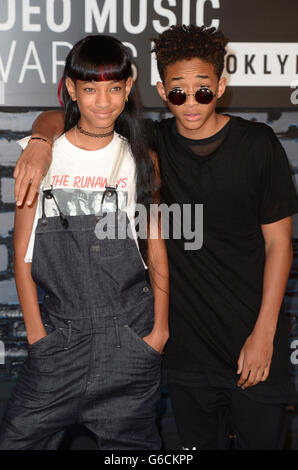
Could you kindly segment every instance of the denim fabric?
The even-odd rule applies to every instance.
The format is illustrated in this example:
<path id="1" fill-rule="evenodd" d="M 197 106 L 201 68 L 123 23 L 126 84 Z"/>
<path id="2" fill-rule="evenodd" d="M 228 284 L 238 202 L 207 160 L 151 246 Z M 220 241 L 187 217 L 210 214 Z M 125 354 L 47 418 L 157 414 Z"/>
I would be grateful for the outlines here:
<path id="1" fill-rule="evenodd" d="M 68 227 L 63 226 L 59 217 L 40 218 L 37 226 L 32 265 L 32 275 L 35 281 L 47 293 L 40 308 L 47 335 L 29 347 L 28 355 L 11 396 L 2 424 L 0 435 L 0 449 L 57 449 L 67 426 L 77 423 L 84 425 L 94 433 L 99 449 L 159 449 L 161 444 L 156 424 L 156 404 L 160 394 L 161 355 L 147 344 L 142 338 L 152 330 L 154 319 L 154 296 L 150 285 L 147 281 L 144 267 L 135 242 L 129 238 L 112 240 L 99 240 L 94 232 L 99 218 L 94 215 L 80 215 L 67 218 Z M 119 217 L 128 217 L 120 212 Z"/>

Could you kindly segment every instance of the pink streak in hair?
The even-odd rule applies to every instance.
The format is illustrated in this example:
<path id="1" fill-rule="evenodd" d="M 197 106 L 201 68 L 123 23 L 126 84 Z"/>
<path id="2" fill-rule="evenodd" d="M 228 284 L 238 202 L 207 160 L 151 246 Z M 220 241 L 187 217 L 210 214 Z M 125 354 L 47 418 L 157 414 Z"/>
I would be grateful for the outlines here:
<path id="1" fill-rule="evenodd" d="M 61 77 L 58 84 L 58 88 L 57 93 L 59 102 L 61 107 L 65 106 L 64 105 L 64 104 L 61 97 L 61 92 L 63 84 L 63 77 Z"/>

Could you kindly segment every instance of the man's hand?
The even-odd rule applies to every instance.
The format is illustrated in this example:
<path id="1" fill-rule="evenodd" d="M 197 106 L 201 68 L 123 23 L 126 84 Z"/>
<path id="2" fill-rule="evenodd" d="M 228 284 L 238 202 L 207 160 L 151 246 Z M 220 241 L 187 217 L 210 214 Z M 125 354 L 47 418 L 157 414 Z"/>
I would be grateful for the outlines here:
<path id="1" fill-rule="evenodd" d="M 273 338 L 265 334 L 267 333 L 253 331 L 244 344 L 241 350 L 238 361 L 238 367 L 237 374 L 241 374 L 237 385 L 243 389 L 255 385 L 260 382 L 264 382 L 268 378 L 273 352 Z"/>
<path id="2" fill-rule="evenodd" d="M 157 332 L 153 330 L 150 334 L 142 338 L 148 344 L 154 349 L 161 354 L 163 351 L 165 345 L 169 337 L 169 335 L 167 331 L 163 332 Z"/>
<path id="3" fill-rule="evenodd" d="M 39 189 L 42 180 L 46 174 L 51 163 L 52 157 L 52 148 L 46 143 L 34 140 L 30 142 L 22 153 L 17 162 L 13 175 L 15 179 L 15 198 L 17 206 L 21 206 L 26 198 L 27 205 L 30 205 Z"/>

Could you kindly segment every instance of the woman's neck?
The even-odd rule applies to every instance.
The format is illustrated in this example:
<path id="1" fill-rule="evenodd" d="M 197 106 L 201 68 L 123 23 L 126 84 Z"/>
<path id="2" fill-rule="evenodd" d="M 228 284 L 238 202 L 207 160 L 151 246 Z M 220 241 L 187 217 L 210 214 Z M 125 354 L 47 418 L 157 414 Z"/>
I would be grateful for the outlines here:
<path id="1" fill-rule="evenodd" d="M 103 148 L 107 146 L 113 139 L 114 131 L 110 129 L 101 133 L 99 131 L 95 133 L 85 129 L 79 124 L 73 127 L 73 128 L 66 132 L 66 136 L 71 143 L 77 147 L 84 150 L 91 151 L 98 150 Z M 95 136 L 87 135 L 83 132 L 85 131 L 90 134 L 92 134 Z M 84 131 L 80 132 L 78 126 Z"/>

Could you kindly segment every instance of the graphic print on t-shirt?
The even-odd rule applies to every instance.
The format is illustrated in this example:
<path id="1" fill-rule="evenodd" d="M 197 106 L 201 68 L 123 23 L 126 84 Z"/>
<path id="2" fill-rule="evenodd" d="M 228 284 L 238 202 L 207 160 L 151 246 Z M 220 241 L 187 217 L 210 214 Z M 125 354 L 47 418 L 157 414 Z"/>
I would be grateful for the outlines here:
<path id="1" fill-rule="evenodd" d="M 101 203 L 104 191 L 86 191 L 74 189 L 59 189 L 53 189 L 53 193 L 57 201 L 59 207 L 63 214 L 72 216 L 81 215 L 97 214 L 101 210 L 104 212 L 115 212 L 117 208 L 116 207 L 115 197 L 107 195 L 105 197 L 101 208 Z M 118 209 L 124 212 L 127 206 L 127 191 L 118 191 Z M 50 213 L 46 205 L 47 216 L 60 216 L 56 205 L 51 204 Z"/>
<path id="2" fill-rule="evenodd" d="M 51 187 L 58 205 L 57 207 L 54 200 L 49 200 L 48 205 L 50 209 L 47 214 L 49 216 L 59 216 L 58 208 L 66 215 L 74 216 L 79 215 L 86 215 L 99 213 L 102 209 L 103 212 L 113 212 L 117 210 L 115 196 L 106 194 L 101 208 L 102 199 L 105 189 L 109 182 L 108 175 L 95 173 L 93 168 L 92 174 L 85 174 L 86 168 L 82 167 L 74 170 L 70 165 L 68 173 L 65 173 L 65 165 L 59 167 L 59 162 L 57 160 L 47 176 L 44 188 Z M 128 177 L 118 177 L 117 183 L 118 209 L 122 211 L 127 211 L 127 191 Z M 81 170 L 80 172 L 75 170 Z"/>

